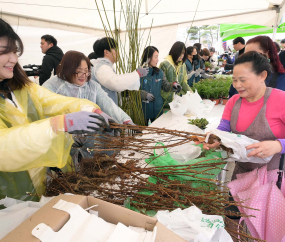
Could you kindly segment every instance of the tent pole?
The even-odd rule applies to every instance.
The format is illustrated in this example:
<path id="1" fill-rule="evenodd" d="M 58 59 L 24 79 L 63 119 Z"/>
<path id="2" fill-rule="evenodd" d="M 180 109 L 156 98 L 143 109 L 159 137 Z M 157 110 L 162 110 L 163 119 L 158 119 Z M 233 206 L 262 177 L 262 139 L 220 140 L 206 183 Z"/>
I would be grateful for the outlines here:
<path id="1" fill-rule="evenodd" d="M 146 15 L 148 15 L 148 0 L 145 0 L 145 5 L 146 11 Z"/>
<path id="2" fill-rule="evenodd" d="M 280 9 L 279 7 L 276 11 L 276 13 L 273 29 L 273 35 L 272 39 L 274 42 L 276 38 L 276 34 L 278 26 L 278 21 L 280 10 Z"/>
<path id="3" fill-rule="evenodd" d="M 285 0 L 283 0 L 281 4 L 280 4 L 276 10 L 276 17 L 274 25 L 273 34 L 273 41 L 275 41 L 277 30 L 277 29 L 279 25 L 279 22 L 282 20 L 278 17 L 282 17 L 278 15 L 280 15 L 281 8 L 282 9 L 285 4 Z"/>
<path id="4" fill-rule="evenodd" d="M 221 53 L 221 37 L 220 28 L 220 24 L 218 24 L 218 55 L 222 54 Z"/>

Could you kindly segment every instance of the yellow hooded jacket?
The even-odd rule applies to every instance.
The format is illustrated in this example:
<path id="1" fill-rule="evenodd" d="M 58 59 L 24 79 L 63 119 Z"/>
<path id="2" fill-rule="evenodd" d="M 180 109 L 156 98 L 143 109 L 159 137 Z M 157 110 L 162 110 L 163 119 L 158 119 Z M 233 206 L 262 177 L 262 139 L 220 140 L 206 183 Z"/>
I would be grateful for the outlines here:
<path id="1" fill-rule="evenodd" d="M 189 90 L 192 94 L 193 92 L 187 82 L 187 71 L 185 63 L 179 62 L 176 66 L 171 55 L 168 55 L 163 62 L 161 62 L 159 67 L 165 74 L 168 81 L 173 83 L 176 82 L 182 86 L 182 91 L 177 95 L 185 95 Z M 174 92 L 165 92 L 161 89 L 161 94 L 163 98 L 164 104 L 164 105 L 168 106 L 168 103 L 172 102 L 174 96 Z"/>
<path id="2" fill-rule="evenodd" d="M 37 196 L 29 196 L 26 192 L 42 195 L 44 191 L 44 183 L 46 171 L 45 167 L 57 167 L 61 168 L 65 166 L 70 158 L 69 154 L 71 146 L 73 142 L 71 135 L 64 131 L 64 114 L 80 111 L 87 107 L 91 107 L 100 108 L 96 104 L 85 99 L 80 99 L 62 96 L 51 92 L 40 86 L 33 83 L 29 86 L 25 86 L 22 90 L 17 90 L 13 92 L 20 107 L 22 112 L 7 100 L 0 98 L 0 194 L 0 198 L 7 196 L 16 198 L 22 200 L 37 200 Z M 50 118 L 59 115 L 56 124 L 60 131 L 55 134 L 52 128 Z"/>

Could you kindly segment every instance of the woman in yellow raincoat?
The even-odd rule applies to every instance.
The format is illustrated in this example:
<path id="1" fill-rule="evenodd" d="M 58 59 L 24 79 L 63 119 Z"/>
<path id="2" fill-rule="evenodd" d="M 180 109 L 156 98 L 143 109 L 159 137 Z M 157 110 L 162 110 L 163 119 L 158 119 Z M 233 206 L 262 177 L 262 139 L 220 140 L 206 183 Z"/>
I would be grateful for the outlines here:
<path id="1" fill-rule="evenodd" d="M 38 195 L 42 195 L 44 191 L 44 184 L 46 171 L 45 167 L 56 167 L 61 168 L 65 166 L 70 158 L 69 154 L 71 146 L 73 142 L 71 134 L 76 133 L 91 133 L 97 130 L 108 127 L 109 123 L 107 118 L 93 112 L 100 107 L 88 100 L 62 96 L 51 92 L 44 88 L 37 85 L 29 80 L 25 73 L 18 63 L 18 57 L 17 53 L 22 54 L 23 50 L 23 45 L 20 38 L 6 22 L 0 19 L 0 199 L 6 196 L 22 200 L 38 200 Z M 33 196 L 28 194 L 38 194 Z"/>
<path id="2" fill-rule="evenodd" d="M 185 54 L 186 49 L 185 44 L 179 41 L 178 41 L 173 44 L 173 45 L 168 55 L 162 63 L 161 61 L 159 68 L 163 71 L 167 78 L 168 82 L 181 84 L 182 88 L 181 92 L 176 94 L 181 96 L 186 94 L 187 92 L 188 91 L 193 92 L 191 88 L 189 86 L 187 82 L 188 79 L 186 66 L 184 62 L 186 61 L 187 57 L 186 52 Z M 166 92 L 162 90 L 161 89 L 161 94 L 163 98 L 164 103 L 164 107 L 168 107 L 168 103 L 172 102 L 174 96 L 174 92 Z"/>

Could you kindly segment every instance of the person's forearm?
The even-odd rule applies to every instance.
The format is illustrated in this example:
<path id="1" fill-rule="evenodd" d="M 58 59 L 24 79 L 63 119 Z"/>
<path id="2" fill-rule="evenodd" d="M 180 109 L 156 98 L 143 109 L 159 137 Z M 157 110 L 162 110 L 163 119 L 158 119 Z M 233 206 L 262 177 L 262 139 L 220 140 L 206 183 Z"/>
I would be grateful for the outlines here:
<path id="1" fill-rule="evenodd" d="M 194 92 L 192 90 L 186 82 L 183 82 L 181 83 L 182 89 L 185 93 L 188 91 L 190 91 L 192 93 Z"/>
<path id="2" fill-rule="evenodd" d="M 229 120 L 221 119 L 220 123 L 217 129 L 223 131 L 230 132 L 231 130 L 230 126 L 230 122 Z"/>
<path id="3" fill-rule="evenodd" d="M 282 149 L 281 154 L 284 154 L 285 152 L 285 139 L 279 139 L 277 140 L 281 143 Z"/>
<path id="4" fill-rule="evenodd" d="M 168 81 L 164 73 L 163 72 L 163 77 L 162 81 L 161 90 L 165 91 L 166 92 L 170 92 L 172 88 L 173 84 L 173 83 Z"/>

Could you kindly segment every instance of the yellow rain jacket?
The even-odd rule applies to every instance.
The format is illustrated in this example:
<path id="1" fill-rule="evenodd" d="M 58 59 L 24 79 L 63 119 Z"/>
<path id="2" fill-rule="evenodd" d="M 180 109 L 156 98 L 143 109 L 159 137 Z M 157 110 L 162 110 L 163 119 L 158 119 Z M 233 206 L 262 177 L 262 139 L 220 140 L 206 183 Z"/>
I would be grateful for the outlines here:
<path id="1" fill-rule="evenodd" d="M 100 108 L 96 104 L 85 99 L 80 99 L 62 96 L 51 92 L 40 86 L 33 83 L 31 85 L 19 90 L 13 92 L 19 105 L 23 112 L 18 109 L 8 101 L 0 97 L 0 199 L 7 196 L 22 200 L 37 200 L 38 196 L 28 195 L 27 193 L 42 195 L 44 191 L 44 183 L 46 175 L 46 171 L 45 167 L 57 167 L 61 168 L 65 166 L 70 158 L 69 154 L 71 146 L 73 142 L 71 135 L 64 131 L 64 114 L 80 111 L 90 107 Z M 61 131 L 54 133 L 49 118 L 59 115 L 56 124 Z"/>
<path id="2" fill-rule="evenodd" d="M 165 74 L 168 81 L 173 83 L 176 82 L 182 86 L 182 91 L 176 95 L 185 95 L 188 91 L 193 92 L 189 86 L 187 82 L 187 72 L 185 63 L 179 62 L 176 66 L 171 55 L 168 55 L 163 62 L 161 62 L 159 67 Z M 164 104 L 164 106 L 168 106 L 168 103 L 172 102 L 174 96 L 174 92 L 165 92 L 161 89 L 161 94 L 163 98 Z"/>

